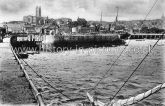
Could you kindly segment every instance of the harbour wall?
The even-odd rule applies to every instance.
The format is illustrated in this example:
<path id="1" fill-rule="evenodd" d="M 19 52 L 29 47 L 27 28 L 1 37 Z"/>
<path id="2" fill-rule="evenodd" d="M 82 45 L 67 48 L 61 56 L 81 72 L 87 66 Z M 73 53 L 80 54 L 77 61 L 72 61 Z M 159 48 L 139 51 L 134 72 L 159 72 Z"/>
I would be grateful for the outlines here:
<path id="1" fill-rule="evenodd" d="M 43 48 L 48 47 L 44 45 L 49 45 L 57 47 L 71 47 L 73 48 L 77 46 L 80 47 L 80 46 L 83 47 L 87 47 L 96 46 L 97 44 L 98 48 L 100 46 L 104 46 L 121 45 L 126 43 L 122 40 L 121 40 L 119 35 L 117 34 L 74 34 L 70 35 L 64 35 L 66 36 L 58 35 L 55 36 L 51 35 L 44 35 L 43 37 L 42 46 Z"/>
<path id="2" fill-rule="evenodd" d="M 130 35 L 130 39 L 157 39 L 161 38 L 164 39 L 165 38 L 164 34 L 156 34 L 152 33 L 154 34 L 150 33 L 148 34 L 138 33 L 140 34 L 136 33 L 138 34 L 132 34 Z"/>

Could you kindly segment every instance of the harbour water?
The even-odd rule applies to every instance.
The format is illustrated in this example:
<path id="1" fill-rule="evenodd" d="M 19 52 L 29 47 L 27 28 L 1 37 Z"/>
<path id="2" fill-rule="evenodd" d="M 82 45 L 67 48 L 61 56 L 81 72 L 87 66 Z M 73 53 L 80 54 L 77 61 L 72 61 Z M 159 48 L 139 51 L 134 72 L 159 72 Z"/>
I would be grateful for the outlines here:
<path id="1" fill-rule="evenodd" d="M 53 86 L 61 91 L 66 95 L 75 100 L 74 103 L 86 99 L 86 92 L 90 91 L 92 87 L 94 87 L 97 82 L 101 79 L 104 74 L 111 66 L 111 65 L 119 55 L 126 46 L 118 46 L 116 47 L 107 47 L 79 49 L 71 50 L 67 51 L 47 52 L 42 52 L 39 54 L 29 55 L 29 58 L 25 60 L 31 65 L 34 70 L 35 70 L 47 80 Z M 93 91 L 89 92 L 100 100 L 104 102 L 108 102 L 122 85 L 124 82 L 130 75 L 143 58 L 154 44 L 158 40 L 140 40 L 142 41 L 131 40 L 125 51 L 109 72 L 101 83 Z M 118 94 L 117 96 L 123 96 L 124 98 L 128 98 L 132 96 L 136 96 L 138 94 L 145 92 L 150 89 L 165 81 L 165 73 L 164 69 L 165 69 L 164 63 L 165 47 L 165 40 L 161 40 L 155 47 L 148 57 L 145 60 L 134 74 L 127 83 Z M 37 77 L 33 79 L 38 88 L 42 89 L 43 93 L 43 97 L 46 103 L 49 103 L 56 100 L 66 100 L 61 94 L 56 91 L 52 89 L 47 85 L 42 83 L 42 80 Z M 134 105 L 137 106 L 160 106 L 165 105 L 165 99 L 164 90 L 159 91 L 155 94 Z M 33 76 L 35 74 L 29 71 L 30 75 Z"/>

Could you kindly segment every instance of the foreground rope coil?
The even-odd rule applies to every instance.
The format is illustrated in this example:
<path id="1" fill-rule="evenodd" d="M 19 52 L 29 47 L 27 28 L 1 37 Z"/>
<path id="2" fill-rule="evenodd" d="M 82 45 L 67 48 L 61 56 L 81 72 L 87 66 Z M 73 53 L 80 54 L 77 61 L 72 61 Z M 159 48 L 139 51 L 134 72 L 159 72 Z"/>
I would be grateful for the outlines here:
<path id="1" fill-rule="evenodd" d="M 160 91 L 160 90 L 165 88 L 165 83 L 161 84 L 157 86 L 152 89 L 149 90 L 144 93 L 138 94 L 137 96 L 131 97 L 127 99 L 122 99 L 114 100 L 116 99 L 113 100 L 109 103 L 104 103 L 100 101 L 96 100 L 88 93 L 87 92 L 87 96 L 90 101 L 90 102 L 94 103 L 94 106 L 125 106 L 134 104 L 139 102 L 155 93 L 159 91 Z"/>

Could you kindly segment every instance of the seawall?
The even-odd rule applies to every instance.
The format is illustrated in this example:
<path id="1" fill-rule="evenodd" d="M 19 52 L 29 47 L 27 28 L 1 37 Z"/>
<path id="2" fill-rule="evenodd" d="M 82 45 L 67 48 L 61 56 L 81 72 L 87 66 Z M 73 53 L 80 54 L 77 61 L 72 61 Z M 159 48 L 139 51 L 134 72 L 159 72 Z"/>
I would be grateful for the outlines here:
<path id="1" fill-rule="evenodd" d="M 78 47 L 82 47 L 86 48 L 91 47 L 99 47 L 106 46 L 121 45 L 126 43 L 121 39 L 120 40 L 120 36 L 117 34 L 73 34 L 71 35 L 64 35 L 66 36 L 58 35 L 55 36 L 51 35 L 44 35 L 42 45 L 43 48 L 48 48 L 47 44 L 48 45 L 49 45 L 57 47 L 73 47 L 71 48 Z"/>

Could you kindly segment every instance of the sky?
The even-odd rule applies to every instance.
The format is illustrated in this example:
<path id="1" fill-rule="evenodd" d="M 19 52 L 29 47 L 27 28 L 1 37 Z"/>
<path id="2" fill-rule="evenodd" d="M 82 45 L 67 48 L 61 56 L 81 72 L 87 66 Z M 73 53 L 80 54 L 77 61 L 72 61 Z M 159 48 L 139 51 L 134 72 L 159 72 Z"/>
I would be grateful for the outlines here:
<path id="1" fill-rule="evenodd" d="M 98 21 L 100 20 L 101 12 L 102 10 L 102 20 L 111 22 L 115 20 L 116 12 L 117 11 L 116 7 L 119 7 L 119 15 L 118 19 L 121 20 L 133 20 L 144 19 L 146 15 L 149 11 L 153 5 L 156 0 L 0 0 L 0 22 L 6 22 L 15 20 L 19 21 L 18 20 L 22 21 L 23 20 L 23 16 L 30 15 L 35 15 L 35 10 L 36 6 L 41 6 L 42 12 L 42 16 L 47 17 L 47 16 L 51 18 L 58 18 L 65 17 L 70 18 L 75 21 L 78 17 L 83 18 L 84 18 L 89 21 L 89 20 Z M 154 19 L 161 18 L 162 14 L 165 13 L 165 0 L 158 0 L 155 6 L 147 18 L 148 19 Z"/>

